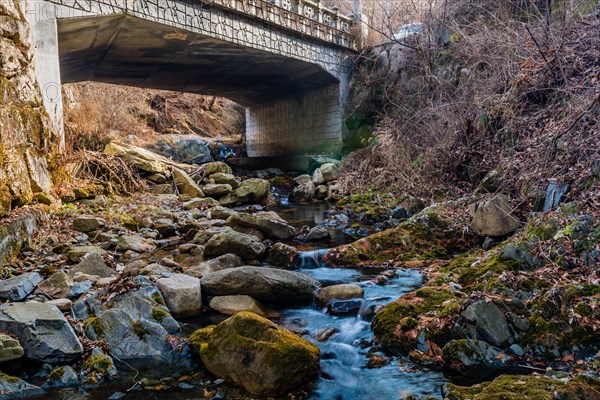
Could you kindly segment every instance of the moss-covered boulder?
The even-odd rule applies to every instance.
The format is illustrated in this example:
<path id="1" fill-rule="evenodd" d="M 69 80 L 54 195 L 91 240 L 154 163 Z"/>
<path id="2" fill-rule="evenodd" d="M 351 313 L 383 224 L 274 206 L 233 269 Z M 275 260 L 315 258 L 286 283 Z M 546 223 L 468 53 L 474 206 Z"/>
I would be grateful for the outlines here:
<path id="1" fill-rule="evenodd" d="M 196 331 L 190 338 L 190 343 L 199 353 L 205 366 L 212 373 L 255 394 L 262 395 L 282 395 L 311 380 L 318 374 L 320 353 L 318 347 L 298 336 L 255 314 L 248 312 L 241 312 L 216 326 L 212 326 Z"/>
<path id="2" fill-rule="evenodd" d="M 600 380 L 596 378 L 580 376 L 573 379 L 566 383 L 564 381 L 545 376 L 533 375 L 526 376 L 518 375 L 503 375 L 490 382 L 486 382 L 470 387 L 464 387 L 448 384 L 445 389 L 445 398 L 449 400 L 500 400 L 517 399 L 540 400 L 590 400 L 600 398 Z"/>
<path id="3" fill-rule="evenodd" d="M 445 345 L 450 339 L 452 327 L 461 307 L 461 298 L 455 293 L 447 289 L 435 287 L 425 287 L 403 296 L 396 301 L 389 304 L 376 314 L 372 322 L 372 329 L 378 341 L 386 351 L 396 354 L 406 354 L 414 350 L 427 354 Z"/>
<path id="4" fill-rule="evenodd" d="M 467 249 L 473 242 L 473 238 L 464 232 L 458 220 L 447 215 L 449 208 L 439 206 L 427 209 L 409 219 L 396 227 L 368 236 L 350 244 L 337 247 L 327 252 L 325 258 L 329 264 L 339 266 L 349 266 L 373 262 L 419 260 L 448 259 L 452 254 Z"/>
<path id="5" fill-rule="evenodd" d="M 270 182 L 267 180 L 255 178 L 244 180 L 239 187 L 223 197 L 219 200 L 221 205 L 225 207 L 243 204 L 252 204 L 263 203 L 267 200 L 270 188 Z"/>

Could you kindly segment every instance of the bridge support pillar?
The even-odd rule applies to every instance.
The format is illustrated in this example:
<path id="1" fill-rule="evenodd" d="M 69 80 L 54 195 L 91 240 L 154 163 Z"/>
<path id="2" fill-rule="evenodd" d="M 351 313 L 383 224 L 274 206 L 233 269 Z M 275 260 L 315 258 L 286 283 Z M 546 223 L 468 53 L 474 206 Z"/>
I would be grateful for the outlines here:
<path id="1" fill-rule="evenodd" d="M 339 84 L 333 84 L 323 88 L 249 107 L 246 112 L 246 136 L 247 152 L 249 157 L 277 157 L 307 154 L 335 154 L 341 150 L 342 140 L 342 110 Z"/>
<path id="2" fill-rule="evenodd" d="M 62 152 L 64 148 L 63 106 L 57 32 L 56 5 L 42 0 L 21 0 L 21 8 L 29 25 L 31 49 L 33 56 L 36 80 L 42 95 L 44 106 L 55 126 L 60 138 L 59 147 Z"/>

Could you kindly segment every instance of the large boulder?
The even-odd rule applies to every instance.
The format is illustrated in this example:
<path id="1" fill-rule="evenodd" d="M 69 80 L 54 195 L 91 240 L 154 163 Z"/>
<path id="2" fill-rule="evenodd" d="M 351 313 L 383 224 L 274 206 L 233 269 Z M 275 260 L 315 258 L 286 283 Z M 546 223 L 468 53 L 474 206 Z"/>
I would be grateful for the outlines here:
<path id="1" fill-rule="evenodd" d="M 268 180 L 255 178 L 244 180 L 241 185 L 230 193 L 222 197 L 219 201 L 222 206 L 231 206 L 243 204 L 255 204 L 264 202 L 268 197 L 270 188 L 270 184 Z"/>
<path id="2" fill-rule="evenodd" d="M 25 273 L 12 278 L 7 279 L 0 281 L 0 300 L 20 301 L 30 294 L 43 279 L 41 275 L 35 272 L 30 273 Z"/>
<path id="3" fill-rule="evenodd" d="M 173 177 L 178 189 L 181 194 L 185 194 L 192 198 L 204 198 L 205 196 L 202 190 L 190 176 L 184 171 L 175 167 L 173 170 Z"/>
<path id="4" fill-rule="evenodd" d="M 24 355 L 24 350 L 17 340 L 10 336 L 2 333 L 0 333 L 0 363 L 20 358 Z"/>
<path id="5" fill-rule="evenodd" d="M 274 313 L 273 312 L 265 308 L 261 303 L 249 296 L 245 295 L 234 295 L 230 296 L 216 296 L 212 298 L 209 304 L 211 308 L 223 314 L 230 315 L 234 315 L 241 311 L 251 312 L 263 317 L 267 318 Z"/>
<path id="6" fill-rule="evenodd" d="M 31 360 L 50 363 L 67 363 L 77 360 L 82 356 L 83 348 L 71 326 L 57 307 L 46 303 L 31 303 L 16 303 L 0 305 L 0 330 L 17 337 L 25 352 L 25 357 Z"/>
<path id="7" fill-rule="evenodd" d="M 327 287 L 320 289 L 316 296 L 319 307 L 323 307 L 333 300 L 346 300 L 363 297 L 364 293 L 363 288 L 358 285 L 354 284 L 340 284 L 336 285 L 328 286 Z"/>
<path id="8" fill-rule="evenodd" d="M 214 161 L 210 149 L 210 143 L 196 135 L 161 135 L 161 139 L 152 145 L 151 149 L 164 156 L 179 162 L 190 164 L 200 164 Z"/>
<path id="9" fill-rule="evenodd" d="M 172 163 L 164 157 L 145 149 L 131 145 L 112 141 L 104 149 L 105 154 L 120 156 L 129 164 L 142 171 L 154 174 L 157 173 L 168 173 L 171 168 Z"/>
<path id="10" fill-rule="evenodd" d="M 241 258 L 235 254 L 225 254 L 216 258 L 194 265 L 186 270 L 185 273 L 192 276 L 200 278 L 207 273 L 219 271 L 225 269 L 238 267 L 243 265 L 243 262 Z"/>
<path id="11" fill-rule="evenodd" d="M 229 295 L 247 295 L 266 303 L 297 304 L 309 304 L 312 300 L 314 290 L 319 286 L 319 282 L 313 278 L 303 273 L 264 267 L 244 266 L 232 269 L 228 269 L 207 274 L 201 278 L 202 290 L 208 295 L 220 296 Z"/>
<path id="12" fill-rule="evenodd" d="M 298 185 L 293 191 L 290 195 L 290 201 L 301 204 L 308 203 L 312 202 L 314 198 L 316 192 L 316 188 L 315 184 L 311 181 Z"/>
<path id="13" fill-rule="evenodd" d="M 509 203 L 508 199 L 505 195 L 499 194 L 490 199 L 480 202 L 476 206 L 471 223 L 471 227 L 476 234 L 483 236 L 500 237 L 515 231 L 520 225 L 519 220 L 514 213 L 512 208 Z"/>
<path id="14" fill-rule="evenodd" d="M 503 373 L 514 372 L 515 366 L 511 357 L 507 355 L 500 349 L 478 340 L 474 339 L 466 339 L 462 340 L 452 340 L 443 347 L 442 352 L 445 370 L 454 382 L 458 381 L 462 384 L 471 384 L 491 379 Z"/>
<path id="15" fill-rule="evenodd" d="M 340 175 L 339 169 L 337 165 L 333 163 L 327 163 L 322 165 L 314 171 L 312 179 L 315 184 L 319 185 L 338 179 Z"/>
<path id="16" fill-rule="evenodd" d="M 186 359 L 188 355 L 185 345 L 181 344 L 181 352 L 173 350 L 173 345 L 178 345 L 170 339 L 170 335 L 180 330 L 180 326 L 173 318 L 157 286 L 146 277 L 137 277 L 133 281 L 139 288 L 118 295 L 107 301 L 103 301 L 104 291 L 92 294 L 74 304 L 73 308 L 77 318 L 85 318 L 85 335 L 92 340 L 103 340 L 109 347 L 112 354 L 123 360 L 133 359 L 172 362 L 179 362 Z"/>
<path id="17" fill-rule="evenodd" d="M 184 274 L 172 274 L 167 277 L 159 278 L 156 283 L 163 295 L 167 306 L 173 315 L 179 317 L 188 317 L 200 314 L 202 310 L 201 287 L 199 278 Z"/>
<path id="18" fill-rule="evenodd" d="M 475 300 L 468 304 L 462 312 L 453 329 L 453 336 L 457 338 L 465 338 L 482 340 L 494 346 L 500 347 L 504 347 L 514 343 L 529 327 L 527 320 L 518 316 L 502 304 L 494 302 L 482 300 Z"/>
<path id="19" fill-rule="evenodd" d="M 109 267 L 102 256 L 98 254 L 93 253 L 84 257 L 79 264 L 78 264 L 69 271 L 69 276 L 74 277 L 78 272 L 87 275 L 93 275 L 105 278 L 118 275 L 117 271 Z"/>
<path id="20" fill-rule="evenodd" d="M 287 240 L 291 238 L 295 235 L 295 228 L 288 224 L 275 219 L 265 218 L 255 215 L 240 213 L 238 213 L 231 216 L 227 219 L 227 225 L 234 227 L 238 226 L 256 229 L 262 232 L 270 238 L 280 240 Z"/>
<path id="21" fill-rule="evenodd" d="M 260 257 L 265 251 L 265 246 L 254 236 L 245 234 L 231 230 L 220 232 L 212 236 L 205 245 L 204 255 L 207 257 L 214 257 L 230 253 L 235 254 L 246 260 L 251 260 Z"/>
<path id="22" fill-rule="evenodd" d="M 269 396 L 282 395 L 318 376 L 320 352 L 317 346 L 261 317 L 249 312 L 241 312 L 216 326 L 212 326 L 195 332 L 190 339 L 192 346 L 199 352 L 204 365 L 212 373 L 255 394 Z"/>

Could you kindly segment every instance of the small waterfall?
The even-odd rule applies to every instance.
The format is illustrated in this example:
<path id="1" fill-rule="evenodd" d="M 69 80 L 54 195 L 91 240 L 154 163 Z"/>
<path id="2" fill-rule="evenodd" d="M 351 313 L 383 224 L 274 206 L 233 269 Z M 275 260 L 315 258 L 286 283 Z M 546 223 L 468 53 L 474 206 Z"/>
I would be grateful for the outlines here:
<path id="1" fill-rule="evenodd" d="M 319 250 L 304 251 L 300 253 L 300 269 L 314 269 L 324 267 L 326 267 L 326 263 L 324 259 L 327 249 L 317 249 Z"/>

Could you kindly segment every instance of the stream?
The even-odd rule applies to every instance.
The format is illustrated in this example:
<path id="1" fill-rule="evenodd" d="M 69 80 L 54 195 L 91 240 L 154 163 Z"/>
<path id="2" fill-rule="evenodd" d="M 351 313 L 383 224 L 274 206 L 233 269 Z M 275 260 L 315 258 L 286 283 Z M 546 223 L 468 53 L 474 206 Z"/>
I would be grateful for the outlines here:
<path id="1" fill-rule="evenodd" d="M 333 241 L 319 247 L 302 245 L 297 247 L 303 250 L 301 272 L 308 274 L 320 281 L 323 286 L 344 283 L 356 283 L 364 289 L 364 297 L 360 302 L 359 315 L 336 316 L 314 306 L 279 310 L 282 316 L 274 321 L 295 332 L 302 332 L 304 337 L 318 345 L 321 350 L 321 377 L 308 390 L 310 399 L 359 400 L 396 400 L 411 395 L 439 397 L 445 380 L 441 373 L 415 367 L 408 359 L 394 357 L 383 367 L 370 369 L 366 367 L 373 337 L 369 322 L 377 309 L 422 285 L 422 276 L 416 270 L 399 270 L 383 285 L 373 284 L 372 279 L 382 273 L 382 269 L 336 269 L 327 267 L 322 260 L 323 248 L 348 242 L 350 238 L 339 229 L 328 226 Z M 157 368 L 147 364 L 125 365 L 117 362 L 119 378 L 93 389 L 85 390 L 71 388 L 53 391 L 40 398 L 53 400 L 108 399 L 116 392 L 126 392 L 124 399 L 157 400 L 161 399 L 186 400 L 209 398 L 256 398 L 250 395 L 239 397 L 225 395 L 227 385 L 218 380 L 207 380 L 198 384 L 178 387 L 176 378 L 191 373 L 190 367 L 174 366 L 170 371 L 162 365 Z M 309 205 L 295 206 L 284 204 L 269 208 L 297 227 L 304 225 L 314 226 L 323 222 L 323 214 L 328 208 L 327 203 L 317 203 Z M 143 378 L 158 379 L 173 376 L 173 388 L 166 391 L 127 391 L 137 381 Z M 221 322 L 228 317 L 209 311 L 206 315 L 182 321 L 183 334 L 188 335 L 200 327 Z M 332 328 L 336 331 L 328 339 L 322 342 L 315 339 L 319 333 Z M 132 367 L 141 372 L 134 372 Z"/>

